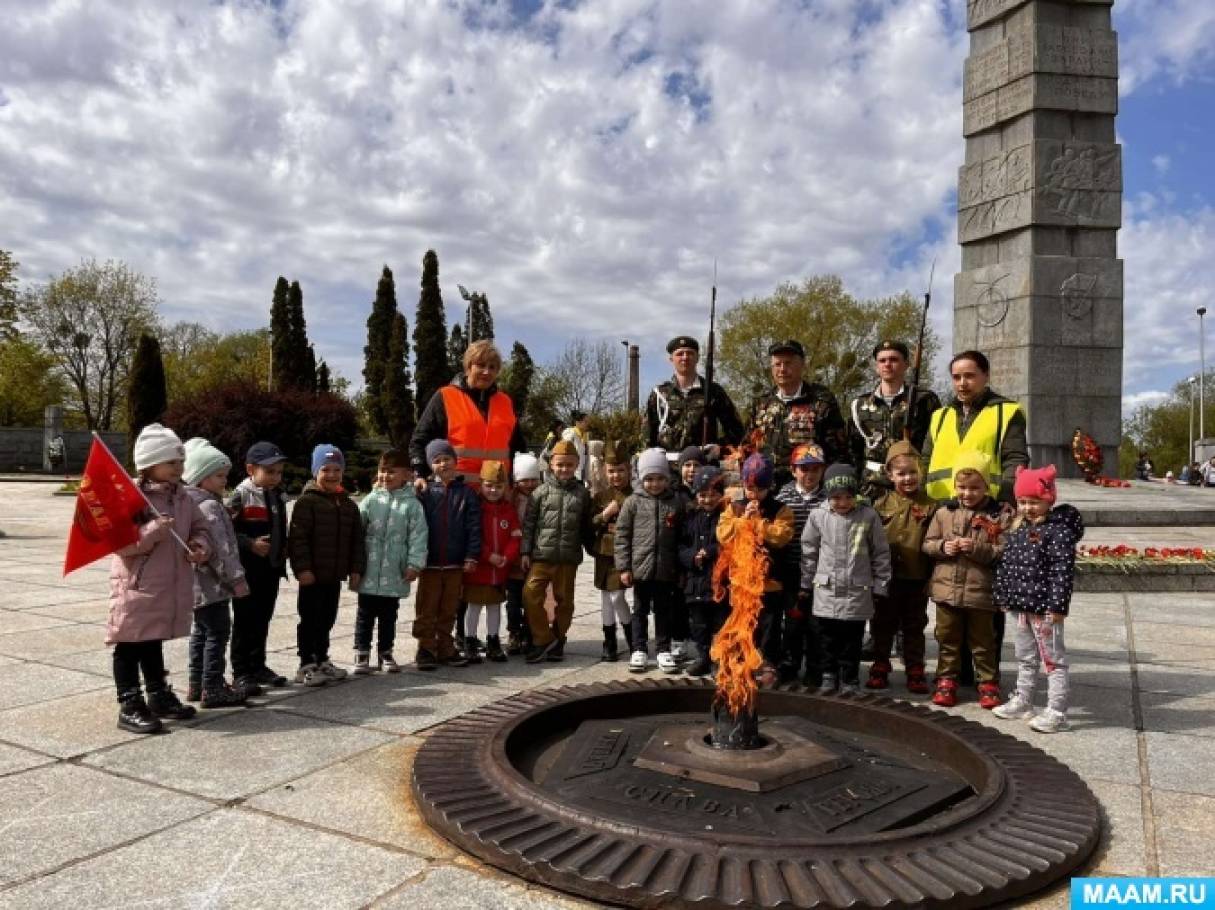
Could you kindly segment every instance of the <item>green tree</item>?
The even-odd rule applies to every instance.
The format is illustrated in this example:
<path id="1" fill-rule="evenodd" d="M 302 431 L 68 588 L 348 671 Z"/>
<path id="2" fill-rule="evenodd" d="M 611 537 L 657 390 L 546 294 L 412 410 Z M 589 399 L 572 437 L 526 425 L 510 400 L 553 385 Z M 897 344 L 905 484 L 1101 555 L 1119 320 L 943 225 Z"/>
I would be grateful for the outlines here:
<path id="1" fill-rule="evenodd" d="M 512 398 L 516 415 L 525 415 L 536 370 L 535 364 L 526 347 L 520 341 L 515 341 L 512 347 L 509 359 L 499 377 L 498 386 Z"/>
<path id="2" fill-rule="evenodd" d="M 1210 427 L 1215 426 L 1215 396 L 1206 395 L 1204 421 L 1199 420 L 1196 386 L 1187 378 L 1176 383 L 1164 400 L 1152 405 L 1141 405 L 1123 422 L 1123 441 L 1119 451 L 1118 474 L 1123 477 L 1134 477 L 1134 466 L 1140 450 L 1148 454 L 1157 476 L 1162 476 L 1171 469 L 1177 477 L 1182 467 L 1190 462 L 1189 451 L 1192 412 L 1194 439 L 1198 438 L 1200 425 L 1210 433 Z M 1215 389 L 1215 372 L 1207 372 L 1204 383 L 1205 389 Z M 1112 472 L 1116 466 L 1106 465 L 1106 473 Z"/>
<path id="3" fill-rule="evenodd" d="M 544 375 L 550 382 L 549 388 L 556 396 L 555 402 L 559 416 L 568 417 L 569 412 L 576 409 L 591 414 L 611 411 L 621 406 L 625 391 L 625 381 L 621 355 L 616 344 L 605 339 L 593 342 L 579 336 L 569 341 L 558 356 L 543 368 Z"/>
<path id="4" fill-rule="evenodd" d="M 9 251 L 0 249 L 0 342 L 14 338 L 17 333 L 16 325 L 18 318 L 18 299 L 16 274 L 19 264 Z"/>
<path id="5" fill-rule="evenodd" d="M 318 389 L 317 362 L 314 345 L 310 343 L 306 347 L 306 351 L 303 369 L 301 375 L 301 387 L 315 393 Z"/>
<path id="6" fill-rule="evenodd" d="M 284 276 L 279 276 L 274 287 L 270 321 L 271 341 L 271 373 L 273 388 L 282 389 L 291 387 L 293 375 L 291 337 L 291 318 L 289 300 L 290 285 Z"/>
<path id="7" fill-rule="evenodd" d="M 68 403 L 79 411 L 90 430 L 110 430 L 121 416 L 118 405 L 124 398 L 131 361 L 140 333 L 155 329 L 158 298 L 154 281 L 120 262 L 87 260 L 24 296 L 20 310 L 33 338 L 53 356 L 75 395 Z"/>
<path id="8" fill-rule="evenodd" d="M 41 427 L 43 422 L 43 413 L 46 406 L 61 403 L 69 390 L 58 368 L 56 359 L 30 339 L 18 336 L 0 341 L 0 426 Z"/>
<path id="9" fill-rule="evenodd" d="M 544 439 L 555 419 L 568 420 L 568 413 L 562 409 L 562 399 L 567 393 L 562 379 L 539 370 L 533 382 L 522 419 L 525 438 L 537 444 Z"/>
<path id="10" fill-rule="evenodd" d="M 420 295 L 417 307 L 413 335 L 413 344 L 415 355 L 416 403 L 419 412 L 424 410 L 430 398 L 439 388 L 450 380 L 452 374 L 448 370 L 446 321 L 439 281 L 439 265 L 436 253 L 429 249 L 424 256 Z"/>
<path id="11" fill-rule="evenodd" d="M 473 294 L 470 304 L 470 323 L 469 342 L 494 339 L 494 324 L 488 298 L 484 293 Z"/>
<path id="12" fill-rule="evenodd" d="M 388 422 L 384 404 L 384 388 L 390 357 L 390 337 L 394 329 L 397 306 L 393 274 L 388 266 L 384 264 L 367 324 L 367 343 L 364 348 L 364 395 L 363 406 L 374 431 L 381 434 L 388 433 Z"/>
<path id="13" fill-rule="evenodd" d="M 447 371 L 449 378 L 463 372 L 463 356 L 469 345 L 463 329 L 459 323 L 452 326 L 450 337 L 447 344 Z"/>
<path id="14" fill-rule="evenodd" d="M 384 405 L 387 421 L 387 432 L 394 447 L 403 448 L 407 445 L 416 424 L 415 405 L 408 366 L 409 347 L 407 321 L 402 313 L 396 312 L 394 316 L 391 332 L 384 390 Z"/>
<path id="15" fill-rule="evenodd" d="M 130 369 L 126 401 L 127 451 L 133 453 L 135 439 L 143 428 L 152 423 L 161 421 L 167 407 L 166 377 L 159 341 L 152 335 L 146 332 L 140 335 Z"/>
<path id="16" fill-rule="evenodd" d="M 249 330 L 219 334 L 196 323 L 178 322 L 165 328 L 159 334 L 170 401 L 194 396 L 202 390 L 232 383 L 241 383 L 251 388 L 268 389 L 269 383 L 270 333 L 268 329 Z"/>
<path id="17" fill-rule="evenodd" d="M 325 361 L 321 360 L 317 370 L 317 393 L 331 393 L 331 377 L 329 367 Z"/>
<path id="18" fill-rule="evenodd" d="M 772 342 L 791 338 L 801 341 L 806 351 L 806 378 L 827 384 L 843 404 L 875 382 L 871 361 L 872 348 L 883 338 L 901 339 L 914 349 L 918 335 L 922 310 L 919 301 L 909 293 L 873 300 L 857 300 L 847 293 L 837 276 L 814 276 L 799 284 L 781 283 L 771 296 L 740 301 L 724 313 L 720 321 L 715 378 L 728 387 L 736 402 L 744 402 L 771 384 L 767 351 Z M 925 335 L 925 353 L 921 369 L 921 385 L 930 386 L 932 359 L 940 344 L 930 326 Z"/>
<path id="19" fill-rule="evenodd" d="M 315 368 L 315 355 L 308 340 L 303 301 L 302 289 L 298 281 L 292 281 L 288 290 L 289 342 L 289 367 L 286 382 L 292 387 L 305 390 L 315 390 L 316 383 Z"/>

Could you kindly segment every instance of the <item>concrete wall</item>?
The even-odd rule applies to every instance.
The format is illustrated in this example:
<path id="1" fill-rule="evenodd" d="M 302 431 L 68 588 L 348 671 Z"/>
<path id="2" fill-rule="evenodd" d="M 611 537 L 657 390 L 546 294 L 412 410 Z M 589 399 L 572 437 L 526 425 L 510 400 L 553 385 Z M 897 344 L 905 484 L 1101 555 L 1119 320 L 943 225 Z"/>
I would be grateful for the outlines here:
<path id="1" fill-rule="evenodd" d="M 42 472 L 44 452 L 44 430 L 40 428 L 0 428 L 0 473 Z M 83 430 L 64 430 L 63 435 L 66 452 L 65 473 L 78 474 L 82 471 L 92 440 L 91 434 Z M 126 457 L 126 442 L 124 433 L 101 433 L 102 438 L 120 461 Z"/>

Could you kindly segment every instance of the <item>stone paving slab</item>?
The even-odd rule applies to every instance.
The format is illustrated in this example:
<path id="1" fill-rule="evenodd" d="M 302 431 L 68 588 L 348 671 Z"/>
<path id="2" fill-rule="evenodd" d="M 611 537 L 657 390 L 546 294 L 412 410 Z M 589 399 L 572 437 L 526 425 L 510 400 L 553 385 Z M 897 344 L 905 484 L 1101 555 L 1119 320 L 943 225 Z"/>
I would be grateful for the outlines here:
<path id="1" fill-rule="evenodd" d="M 53 757 L 44 755 L 14 746 L 0 743 L 0 778 L 5 776 L 50 763 L 56 761 Z"/>
<path id="2" fill-rule="evenodd" d="M 407 883 L 376 906 L 385 910 L 413 910 L 425 906 L 434 906 L 447 910 L 485 910 L 492 907 L 496 910 L 573 910 L 598 906 L 575 898 L 536 888 L 529 889 L 520 884 L 506 883 L 499 877 L 455 866 L 435 864 L 418 878 Z"/>
<path id="3" fill-rule="evenodd" d="M 14 707 L 45 702 L 64 696 L 99 690 L 104 687 L 108 692 L 112 683 L 95 675 L 39 664 L 21 665 L 20 671 L 14 669 L 5 671 L 5 675 L 20 673 L 21 686 L 0 685 L 0 711 Z"/>

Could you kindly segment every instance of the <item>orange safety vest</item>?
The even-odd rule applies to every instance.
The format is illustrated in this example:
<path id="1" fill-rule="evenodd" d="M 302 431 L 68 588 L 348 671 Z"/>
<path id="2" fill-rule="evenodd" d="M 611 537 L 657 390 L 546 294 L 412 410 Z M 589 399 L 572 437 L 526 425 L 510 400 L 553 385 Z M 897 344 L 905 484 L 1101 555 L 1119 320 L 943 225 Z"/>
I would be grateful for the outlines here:
<path id="1" fill-rule="evenodd" d="M 510 397 L 501 391 L 495 392 L 490 399 L 487 421 L 469 395 L 452 384 L 440 388 L 447 419 L 447 438 L 457 453 L 457 470 L 464 476 L 466 483 L 479 484 L 482 461 L 495 460 L 502 462 L 508 474 L 511 468 L 510 455 L 510 442 L 516 423 L 516 417 Z"/>

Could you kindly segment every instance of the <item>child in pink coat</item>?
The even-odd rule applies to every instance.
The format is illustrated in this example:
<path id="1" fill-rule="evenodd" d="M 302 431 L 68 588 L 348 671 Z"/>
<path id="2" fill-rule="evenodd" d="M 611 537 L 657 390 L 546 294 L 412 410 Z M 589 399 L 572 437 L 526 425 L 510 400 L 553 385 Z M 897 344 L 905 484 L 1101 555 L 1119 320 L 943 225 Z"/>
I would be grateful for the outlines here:
<path id="1" fill-rule="evenodd" d="M 112 557 L 110 609 L 106 630 L 106 643 L 113 646 L 113 673 L 120 705 L 118 728 L 139 734 L 160 731 L 162 717 L 184 719 L 194 716 L 195 708 L 183 704 L 168 686 L 162 647 L 164 640 L 189 635 L 193 616 L 194 574 L 192 563 L 204 562 L 208 555 L 202 514 L 181 485 L 185 457 L 184 446 L 176 434 L 159 424 L 150 424 L 139 435 L 134 446 L 134 461 L 139 474 L 139 485 L 153 507 L 140 515 L 139 541 L 120 550 Z M 141 670 L 148 696 L 145 702 L 140 685 Z M 188 543 L 188 551 L 172 536 L 174 532 Z"/>

